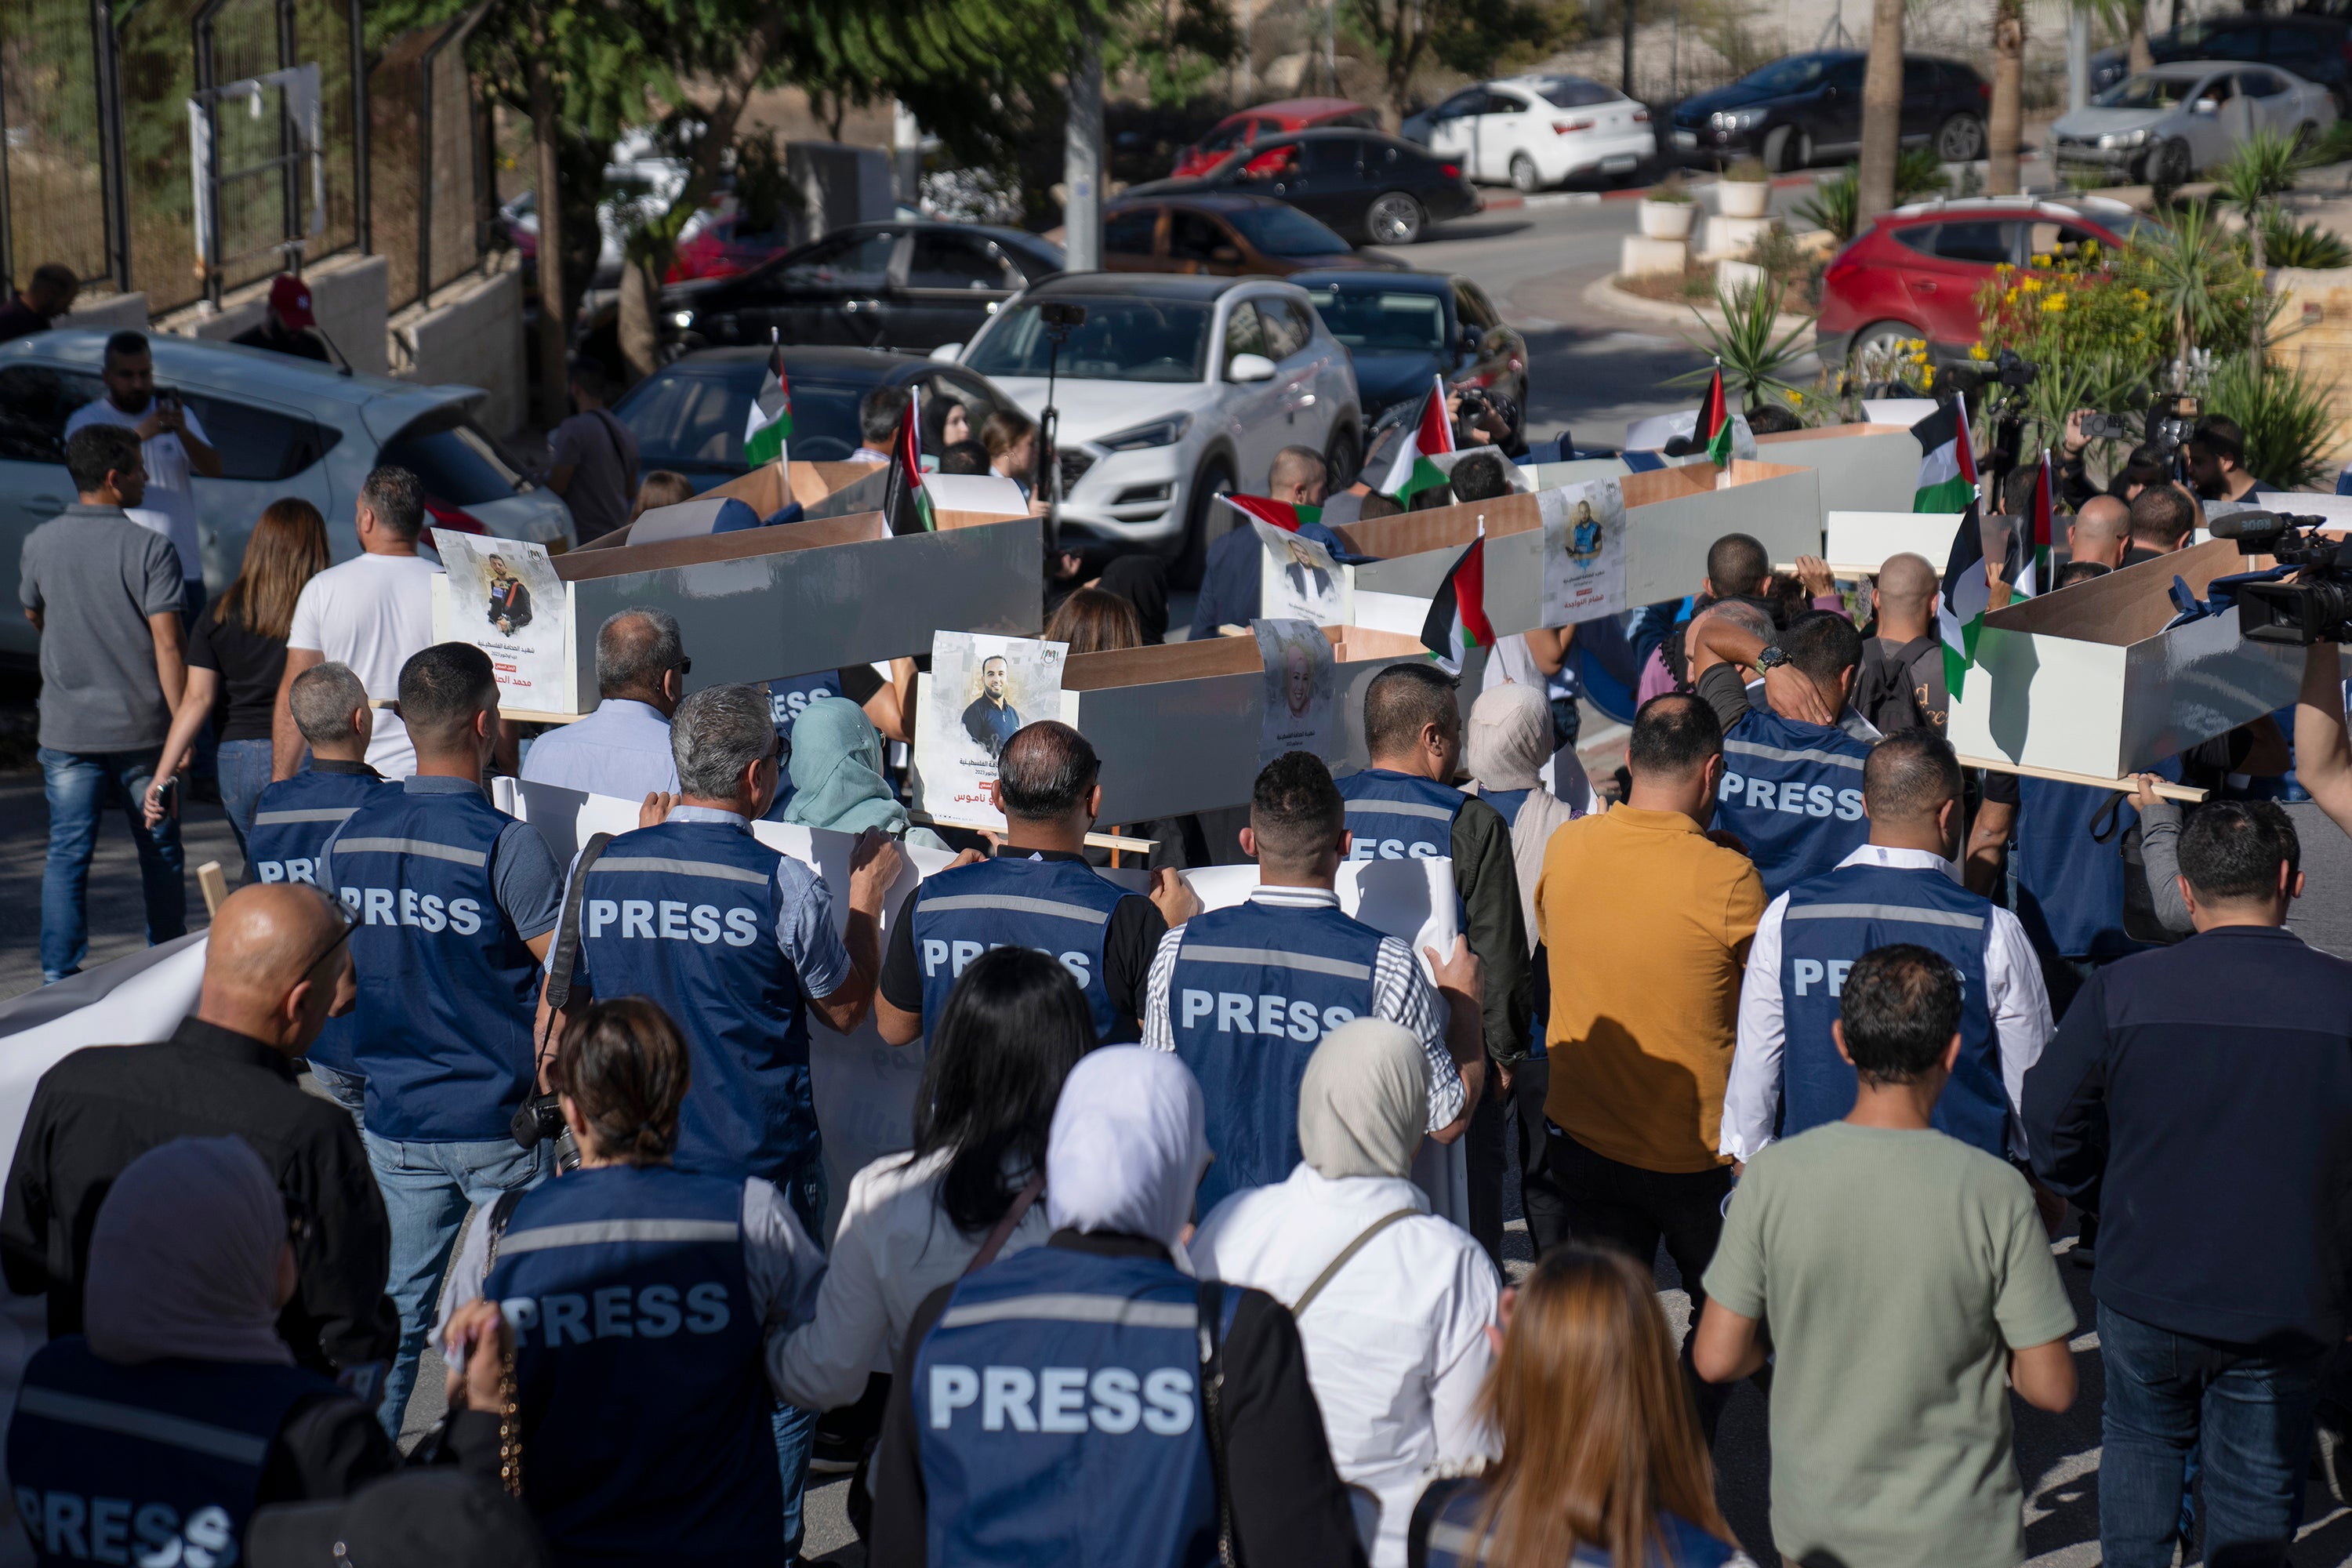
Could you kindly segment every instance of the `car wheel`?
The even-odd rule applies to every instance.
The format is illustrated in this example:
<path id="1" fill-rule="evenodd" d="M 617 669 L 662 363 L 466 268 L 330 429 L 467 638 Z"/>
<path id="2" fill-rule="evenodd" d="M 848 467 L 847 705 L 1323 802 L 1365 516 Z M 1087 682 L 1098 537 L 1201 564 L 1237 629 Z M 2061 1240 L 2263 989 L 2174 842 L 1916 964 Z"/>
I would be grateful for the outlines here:
<path id="1" fill-rule="evenodd" d="M 1327 468 L 1326 494 L 1335 494 L 1354 482 L 1361 459 L 1359 436 L 1352 427 L 1343 426 L 1334 433 L 1327 448 L 1325 458 Z"/>
<path id="2" fill-rule="evenodd" d="M 1769 132 L 1763 144 L 1762 160 L 1769 171 L 1775 174 L 1790 174 L 1801 166 L 1808 150 L 1803 134 L 1791 126 L 1780 126 Z"/>
<path id="3" fill-rule="evenodd" d="M 2149 154 L 2147 164 L 2147 183 L 2158 186 L 2176 186 L 2188 181 L 2193 173 L 2193 162 L 2190 151 L 2185 142 L 2176 138 L 2162 142 Z"/>
<path id="4" fill-rule="evenodd" d="M 1522 194 L 1534 194 L 1541 185 L 1540 174 L 1531 157 L 1523 153 L 1513 155 L 1509 164 L 1509 180 L 1514 188 Z"/>
<path id="5" fill-rule="evenodd" d="M 1986 129 L 1982 121 L 1971 114 L 1960 113 L 1948 117 L 1937 131 L 1934 144 L 1939 161 L 1949 163 L 1971 163 L 1984 156 L 1987 142 Z"/>
<path id="6" fill-rule="evenodd" d="M 1368 208 L 1365 220 L 1365 230 L 1371 243 L 1381 245 L 1403 245 L 1414 243 L 1420 238 L 1425 223 L 1423 209 L 1415 198 L 1406 193 L 1391 191 L 1378 196 Z"/>
<path id="7" fill-rule="evenodd" d="M 2294 145 L 2299 152 L 2311 146 L 2318 135 L 2316 124 L 2305 120 L 2297 126 L 2294 134 Z"/>
<path id="8" fill-rule="evenodd" d="M 1183 589 L 1197 588 L 1202 579 L 1212 528 L 1219 521 L 1215 514 L 1223 509 L 1222 497 L 1236 493 L 1237 486 L 1231 459 L 1221 453 L 1205 460 L 1193 479 L 1184 531 L 1170 572 L 1171 584 Z"/>
<path id="9" fill-rule="evenodd" d="M 1857 331 L 1848 342 L 1845 357 L 1850 363 L 1859 358 L 1864 349 L 1875 344 L 1910 340 L 1926 340 L 1926 331 L 1906 322 L 1888 320 L 1871 323 Z"/>

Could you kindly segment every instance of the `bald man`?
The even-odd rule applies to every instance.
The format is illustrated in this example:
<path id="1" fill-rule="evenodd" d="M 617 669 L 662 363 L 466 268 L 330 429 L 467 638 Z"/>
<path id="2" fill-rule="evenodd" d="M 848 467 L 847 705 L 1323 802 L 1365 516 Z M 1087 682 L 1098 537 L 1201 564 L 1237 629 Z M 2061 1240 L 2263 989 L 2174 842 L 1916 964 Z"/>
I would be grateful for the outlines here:
<path id="1" fill-rule="evenodd" d="M 116 1175 L 141 1153 L 182 1137 L 240 1136 L 257 1152 L 301 1223 L 294 1230 L 299 1284 L 277 1327 L 299 1363 L 340 1379 L 369 1402 L 398 1341 L 398 1319 L 384 1293 L 391 1228 L 355 1126 L 343 1110 L 299 1086 L 297 1063 L 331 1014 L 351 1007 L 353 989 L 346 922 L 337 905 L 309 885 L 284 882 L 245 886 L 222 904 L 205 945 L 202 988 L 196 1009 L 163 1043 L 86 1047 L 52 1066 L 37 1085 L 0 1208 L 0 1269 L 17 1294 L 46 1294 L 51 1336 L 81 1331 L 83 1273 L 95 1212 Z"/>
<path id="2" fill-rule="evenodd" d="M 1906 552 L 1884 562 L 1873 591 L 1875 635 L 1865 642 L 1863 668 L 1857 679 L 1854 707 L 1885 734 L 1917 726 L 1941 733 L 1946 725 L 1948 699 L 1935 607 L 1940 583 L 1936 568 L 1923 557 Z"/>
<path id="3" fill-rule="evenodd" d="M 1216 636 L 1220 624 L 1245 626 L 1261 613 L 1263 551 L 1259 542 L 1241 514 L 1220 503 L 1207 522 L 1212 531 L 1228 528 L 1208 549 L 1190 637 L 1194 641 Z M 1313 447 L 1295 446 L 1282 447 L 1270 465 L 1265 494 L 1291 507 L 1308 509 L 1299 531 L 1330 547 L 1340 549 L 1337 537 L 1315 520 L 1327 497 L 1328 479 L 1325 460 Z"/>
<path id="4" fill-rule="evenodd" d="M 2075 514 L 2067 532 L 2069 562 L 2095 563 L 2113 570 L 2121 566 L 2131 542 L 2131 509 L 2123 500 L 2103 494 L 2085 500 Z"/>

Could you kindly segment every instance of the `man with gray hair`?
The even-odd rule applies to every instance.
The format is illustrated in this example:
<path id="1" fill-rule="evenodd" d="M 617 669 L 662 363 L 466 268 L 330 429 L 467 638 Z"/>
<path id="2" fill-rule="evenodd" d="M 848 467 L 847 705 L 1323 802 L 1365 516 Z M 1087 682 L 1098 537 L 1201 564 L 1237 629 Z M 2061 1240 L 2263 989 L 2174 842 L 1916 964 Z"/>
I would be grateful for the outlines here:
<path id="1" fill-rule="evenodd" d="M 522 781 L 631 799 L 679 793 L 681 785 L 670 724 L 683 697 L 683 679 L 690 668 L 676 618 L 661 609 L 639 606 L 617 611 L 604 621 L 596 641 L 596 668 L 600 703 L 593 713 L 570 724 L 557 727 L 532 743 L 520 771 Z"/>
<path id="2" fill-rule="evenodd" d="M 811 1235 L 824 1236 L 827 1196 L 809 1069 L 809 1016 L 845 1035 L 866 1019 L 881 964 L 879 921 L 883 898 L 907 864 L 898 846 L 870 829 L 852 847 L 845 928 L 835 931 L 830 889 L 820 874 L 755 838 L 751 825 L 767 813 L 779 785 L 781 746 L 763 685 L 707 687 L 678 703 L 670 728 L 679 795 L 676 805 L 648 799 L 635 831 L 614 837 L 598 856 L 576 858 L 541 1010 L 542 1055 L 560 1035 L 549 1013 L 583 1009 L 592 995 L 645 995 L 676 1022 L 690 1050 L 690 1083 L 679 1114 L 675 1165 L 685 1172 L 770 1181 L 784 1193 Z M 786 1535 L 797 1537 L 800 1484 L 815 1417 L 782 1404 L 774 1411 L 775 1436 L 786 1479 Z"/>

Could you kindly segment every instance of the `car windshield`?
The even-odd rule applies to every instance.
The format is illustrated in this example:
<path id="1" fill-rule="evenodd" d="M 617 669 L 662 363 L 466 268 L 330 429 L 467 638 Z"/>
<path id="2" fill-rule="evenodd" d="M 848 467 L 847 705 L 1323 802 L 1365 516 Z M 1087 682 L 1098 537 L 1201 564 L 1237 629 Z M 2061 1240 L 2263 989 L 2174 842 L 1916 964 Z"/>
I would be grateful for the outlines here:
<path id="1" fill-rule="evenodd" d="M 1563 109 L 1594 105 L 1611 101 L 1616 95 L 1613 91 L 1586 79 L 1572 77 L 1551 78 L 1538 84 L 1538 89 L 1546 101 L 1555 107 Z"/>
<path id="2" fill-rule="evenodd" d="M 2186 99 L 2200 79 L 2194 77 L 2144 74 L 2132 77 L 2099 94 L 2091 100 L 2095 107 L 2147 110 L 2175 108 Z"/>
<path id="3" fill-rule="evenodd" d="M 1818 83 L 1839 62 L 1832 57 L 1815 55 L 1795 57 L 1774 62 L 1741 79 L 1738 85 L 1777 95 L 1797 92 Z"/>
<path id="4" fill-rule="evenodd" d="M 1309 296 L 1330 332 L 1350 350 L 1430 352 L 1444 348 L 1444 316 L 1442 300 L 1433 294 L 1353 287 L 1328 286 L 1309 289 Z"/>
<path id="5" fill-rule="evenodd" d="M 417 475 L 426 493 L 437 501 L 455 507 L 484 504 L 509 498 L 532 487 L 520 467 L 493 437 L 468 418 L 446 423 L 446 416 L 433 415 L 412 425 L 380 450 L 378 463 L 405 468 Z"/>
<path id="6" fill-rule="evenodd" d="M 1286 205 L 1247 208 L 1224 215 L 1247 241 L 1265 255 L 1288 258 L 1349 254 L 1350 247 L 1346 240 L 1317 220 Z"/>
<path id="7" fill-rule="evenodd" d="M 1085 300 L 1086 321 L 1073 330 L 1058 355 L 1057 373 L 1063 376 L 1097 380 L 1179 383 L 1199 381 L 1204 376 L 1212 307 L 1205 301 L 1097 297 Z M 974 347 L 968 367 L 992 378 L 1046 376 L 1050 344 L 1036 303 L 1029 301 L 1003 314 Z"/>
<path id="8" fill-rule="evenodd" d="M 661 371 L 637 387 L 614 410 L 615 416 L 636 436 L 642 471 L 663 468 L 702 473 L 742 471 L 742 438 L 751 405 L 763 377 L 763 367 L 756 364 L 723 368 L 676 367 Z M 820 461 L 846 459 L 861 444 L 856 423 L 857 404 L 867 387 L 793 378 L 791 386 L 793 429 L 788 451 L 794 459 Z"/>

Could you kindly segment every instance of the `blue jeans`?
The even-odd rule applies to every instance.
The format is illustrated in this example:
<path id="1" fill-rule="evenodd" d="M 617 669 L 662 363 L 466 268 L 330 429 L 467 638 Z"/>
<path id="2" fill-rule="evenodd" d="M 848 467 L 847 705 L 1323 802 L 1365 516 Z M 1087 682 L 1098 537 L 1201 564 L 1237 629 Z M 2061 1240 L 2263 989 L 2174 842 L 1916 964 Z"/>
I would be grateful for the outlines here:
<path id="1" fill-rule="evenodd" d="M 392 1235 L 388 1292 L 399 1314 L 401 1331 L 400 1347 L 386 1382 L 379 1416 L 388 1434 L 397 1441 L 423 1348 L 437 1316 L 440 1287 L 460 1225 L 473 1204 L 491 1205 L 506 1191 L 532 1187 L 552 1173 L 551 1141 L 526 1152 L 509 1139 L 472 1142 L 404 1142 L 388 1140 L 362 1128 L 363 1142 L 387 1211 Z"/>
<path id="2" fill-rule="evenodd" d="M 186 893 L 179 820 L 168 816 L 152 830 L 142 821 L 144 798 L 161 748 L 131 752 L 77 753 L 39 747 L 49 820 L 49 841 L 43 879 L 40 959 L 46 983 L 78 973 L 88 952 L 87 882 L 100 816 L 111 791 L 120 795 L 140 864 L 149 945 L 173 940 L 185 933 Z"/>
<path id="3" fill-rule="evenodd" d="M 807 1467 L 819 1415 L 778 1400 L 772 1406 L 772 1424 L 782 1481 L 784 1499 L 782 1528 L 786 1558 L 796 1559 L 804 1535 L 803 1509 Z M 772 1177 L 809 1236 L 822 1248 L 825 1244 L 824 1220 L 829 1200 L 829 1182 L 821 1152 L 812 1151 L 799 1169 Z"/>
<path id="4" fill-rule="evenodd" d="M 2099 1490 L 2102 1557 L 2108 1568 L 2169 1568 L 2182 1517 L 2187 1468 L 2195 1453 L 2201 1471 L 2206 1561 L 2230 1546 L 2256 1552 L 2239 1561 L 2262 1561 L 2261 1548 L 2274 1544 L 2281 1564 L 2299 1521 L 2322 1352 L 2279 1355 L 2179 1334 L 2138 1321 L 2100 1304 L 2096 1318 L 2105 1382 Z"/>
<path id="5" fill-rule="evenodd" d="M 364 1079 L 357 1074 L 347 1074 L 312 1061 L 308 1064 L 314 1081 L 333 1101 L 348 1112 L 363 1134 Z"/>
<path id="6" fill-rule="evenodd" d="M 218 778 L 224 812 L 246 858 L 244 880 L 255 879 L 247 844 L 254 824 L 259 796 L 272 780 L 272 742 L 265 738 L 223 742 L 217 748 Z"/>

